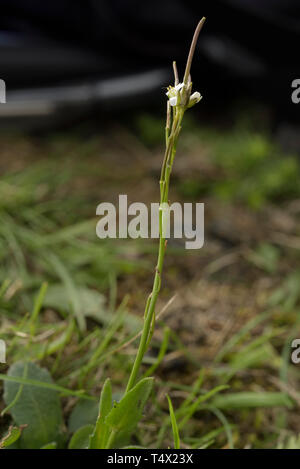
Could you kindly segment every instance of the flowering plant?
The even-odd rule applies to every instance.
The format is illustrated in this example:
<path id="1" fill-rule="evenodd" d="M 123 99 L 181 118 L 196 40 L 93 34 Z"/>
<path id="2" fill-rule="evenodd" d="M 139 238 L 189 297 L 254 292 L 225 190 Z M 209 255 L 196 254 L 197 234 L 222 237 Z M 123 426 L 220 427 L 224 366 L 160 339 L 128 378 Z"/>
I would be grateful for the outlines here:
<path id="1" fill-rule="evenodd" d="M 141 417 L 142 411 L 152 389 L 153 383 L 153 378 L 144 378 L 137 382 L 138 374 L 145 354 L 149 346 L 154 331 L 155 321 L 155 309 L 161 285 L 161 278 L 167 242 L 164 231 L 164 208 L 168 202 L 170 178 L 182 122 L 185 111 L 199 102 L 202 97 L 198 91 L 192 93 L 192 84 L 190 72 L 193 57 L 199 34 L 205 21 L 203 17 L 198 24 L 193 37 L 186 65 L 183 81 L 179 82 L 176 62 L 173 62 L 174 80 L 174 86 L 169 86 L 166 94 L 168 98 L 167 107 L 167 114 L 165 132 L 166 148 L 161 170 L 160 187 L 159 232 L 160 233 L 158 255 L 154 278 L 152 291 L 147 299 L 144 316 L 144 323 L 139 345 L 124 396 L 119 402 L 112 404 L 112 394 L 110 380 L 106 380 L 101 393 L 99 415 L 93 434 L 90 440 L 90 448 L 113 448 L 118 434 L 126 432 L 128 434 L 133 430 Z M 174 416 L 172 405 L 169 400 L 171 417 Z M 173 429 L 176 433 L 175 422 L 173 417 L 172 422 Z"/>

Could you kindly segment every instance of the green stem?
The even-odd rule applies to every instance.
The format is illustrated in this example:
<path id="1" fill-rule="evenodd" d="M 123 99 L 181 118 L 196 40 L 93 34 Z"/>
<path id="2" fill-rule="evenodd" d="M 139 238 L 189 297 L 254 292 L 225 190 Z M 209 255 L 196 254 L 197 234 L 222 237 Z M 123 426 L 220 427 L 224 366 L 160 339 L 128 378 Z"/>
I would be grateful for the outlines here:
<path id="1" fill-rule="evenodd" d="M 166 247 L 166 240 L 163 234 L 163 214 L 162 210 L 159 210 L 159 231 L 160 235 L 159 244 L 158 256 L 152 291 L 147 301 L 145 310 L 143 330 L 134 364 L 130 375 L 126 390 L 126 393 L 132 389 L 136 382 L 137 377 L 141 364 L 149 343 L 149 337 L 151 333 L 151 328 L 155 315 L 155 308 L 161 285 L 161 277 L 163 266 Z M 180 132 L 182 119 L 184 114 L 184 108 L 177 107 L 174 113 L 171 131 L 166 140 L 167 144 L 161 175 L 160 186 L 160 204 L 168 203 L 170 177 L 176 151 L 178 137 Z"/>

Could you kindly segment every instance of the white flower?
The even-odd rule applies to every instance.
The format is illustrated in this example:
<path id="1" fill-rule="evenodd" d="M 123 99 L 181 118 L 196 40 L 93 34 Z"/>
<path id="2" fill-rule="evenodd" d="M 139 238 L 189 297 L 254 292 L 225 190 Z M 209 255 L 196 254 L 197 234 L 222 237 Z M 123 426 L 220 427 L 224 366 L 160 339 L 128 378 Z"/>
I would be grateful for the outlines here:
<path id="1" fill-rule="evenodd" d="M 184 87 L 184 83 L 180 83 L 174 87 L 170 87 L 166 94 L 169 98 L 175 97 L 176 96 L 178 91 L 179 91 Z"/>
<path id="2" fill-rule="evenodd" d="M 166 94 L 168 97 L 170 106 L 177 106 L 178 102 L 178 96 L 180 92 L 180 90 L 186 86 L 184 83 L 180 83 L 173 87 L 170 86 Z M 202 98 L 202 97 L 200 93 L 196 91 L 190 96 L 187 108 L 189 108 L 193 106 L 199 102 Z"/>
<path id="3" fill-rule="evenodd" d="M 169 88 L 166 94 L 168 96 L 169 100 L 171 106 L 176 106 L 177 104 L 177 95 L 180 90 L 185 86 L 184 83 L 179 83 L 178 85 Z"/>
<path id="4" fill-rule="evenodd" d="M 176 106 L 177 104 L 178 99 L 177 98 L 178 92 L 184 87 L 184 83 L 180 83 L 174 87 L 170 87 L 166 94 L 168 96 L 169 100 L 170 106 Z"/>

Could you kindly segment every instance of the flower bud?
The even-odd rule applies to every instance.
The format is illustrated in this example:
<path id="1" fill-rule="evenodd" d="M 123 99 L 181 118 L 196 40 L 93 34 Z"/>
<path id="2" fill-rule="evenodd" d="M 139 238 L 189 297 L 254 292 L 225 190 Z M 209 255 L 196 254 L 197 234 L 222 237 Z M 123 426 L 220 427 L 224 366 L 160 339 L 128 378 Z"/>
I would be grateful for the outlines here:
<path id="1" fill-rule="evenodd" d="M 195 92 L 190 96 L 188 105 L 187 107 L 189 108 L 193 106 L 199 102 L 202 98 L 201 94 L 199 92 Z"/>

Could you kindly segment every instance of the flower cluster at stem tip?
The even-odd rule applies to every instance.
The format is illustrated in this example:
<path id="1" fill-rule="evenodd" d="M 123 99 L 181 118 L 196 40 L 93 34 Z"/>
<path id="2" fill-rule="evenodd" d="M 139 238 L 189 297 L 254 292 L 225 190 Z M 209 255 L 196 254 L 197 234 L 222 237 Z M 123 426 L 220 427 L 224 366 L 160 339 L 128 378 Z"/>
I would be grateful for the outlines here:
<path id="1" fill-rule="evenodd" d="M 191 107 L 198 103 L 202 98 L 201 94 L 197 91 L 191 94 L 190 93 L 191 88 L 191 84 L 180 83 L 173 87 L 170 85 L 166 94 L 168 97 L 170 106 L 176 106 L 183 105 L 186 109 Z"/>

